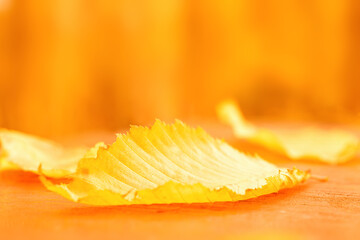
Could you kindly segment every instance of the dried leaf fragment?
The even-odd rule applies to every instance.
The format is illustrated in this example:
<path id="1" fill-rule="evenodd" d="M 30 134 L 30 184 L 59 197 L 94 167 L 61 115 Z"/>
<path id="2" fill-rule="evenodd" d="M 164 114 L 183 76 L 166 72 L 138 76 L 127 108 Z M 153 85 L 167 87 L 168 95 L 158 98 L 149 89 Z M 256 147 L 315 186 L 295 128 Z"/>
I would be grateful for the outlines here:
<path id="1" fill-rule="evenodd" d="M 359 140 L 357 136 L 349 132 L 337 129 L 333 129 L 327 130 L 311 126 L 294 129 L 280 130 L 271 130 L 260 128 L 246 121 L 236 102 L 230 100 L 222 102 L 217 109 L 218 117 L 224 122 L 228 124 L 233 128 L 235 136 L 241 139 L 245 139 L 265 147 L 271 150 L 284 154 L 294 160 L 301 159 L 312 159 L 332 164 L 336 164 L 346 162 L 355 156 L 359 148 Z"/>
<path id="2" fill-rule="evenodd" d="M 45 175 L 49 177 L 58 178 L 63 177 L 76 171 L 78 161 L 83 158 L 84 154 L 89 150 L 86 148 L 75 148 L 67 149 L 51 141 L 26 134 L 14 131 L 4 129 L 0 129 L 0 170 L 17 169 L 33 172 L 39 174 L 39 169 Z"/>
<path id="3" fill-rule="evenodd" d="M 223 141 L 213 138 L 200 128 L 191 128 L 179 121 L 169 125 L 157 120 L 151 128 L 136 126 L 132 126 L 127 134 L 118 134 L 115 143 L 106 147 L 100 147 L 96 157 L 84 158 L 80 161 L 71 182 L 53 182 L 45 177 L 40 177 L 47 188 L 73 201 L 95 205 L 161 204 L 168 203 L 184 203 L 230 201 L 234 201 L 251 198 L 279 191 L 281 189 L 292 187 L 305 180 L 309 177 L 309 173 L 294 169 L 281 169 L 257 157 L 249 156 L 238 151 Z"/>

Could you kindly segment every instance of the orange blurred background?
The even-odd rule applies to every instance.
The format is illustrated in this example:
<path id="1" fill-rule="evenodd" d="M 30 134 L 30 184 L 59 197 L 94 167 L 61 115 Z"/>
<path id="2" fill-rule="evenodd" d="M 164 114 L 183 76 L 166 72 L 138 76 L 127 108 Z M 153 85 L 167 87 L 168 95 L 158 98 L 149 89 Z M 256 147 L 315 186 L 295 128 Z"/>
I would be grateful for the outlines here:
<path id="1" fill-rule="evenodd" d="M 198 0 L 107 0 L 103 1 L 79 0 L 0 0 L 0 126 L 49 137 L 75 134 L 90 131 L 107 130 L 112 131 L 133 124 L 148 124 L 156 118 L 171 120 L 176 117 L 182 119 L 215 119 L 215 105 L 224 98 L 235 97 L 249 119 L 273 121 L 312 121 L 328 123 L 359 123 L 360 100 L 358 94 L 360 87 L 360 2 L 356 0 L 333 1 L 325 0 L 310 1 Z"/>

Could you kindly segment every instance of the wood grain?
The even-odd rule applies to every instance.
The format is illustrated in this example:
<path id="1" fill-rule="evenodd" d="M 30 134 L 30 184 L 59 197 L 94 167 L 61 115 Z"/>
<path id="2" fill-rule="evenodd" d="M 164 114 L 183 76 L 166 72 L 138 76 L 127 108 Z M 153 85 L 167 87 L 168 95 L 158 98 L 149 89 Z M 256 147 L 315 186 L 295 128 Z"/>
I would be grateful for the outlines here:
<path id="1" fill-rule="evenodd" d="M 0 174 L 0 233 L 1 239 L 88 239 L 220 239 L 235 239 L 256 234 L 261 234 L 270 238 L 279 234 L 289 234 L 304 239 L 356 239 L 360 237 L 360 157 L 346 164 L 339 166 L 331 166 L 317 163 L 305 162 L 290 162 L 283 157 L 272 154 L 263 150 L 256 149 L 246 146 L 249 152 L 255 151 L 279 165 L 289 167 L 296 166 L 302 169 L 311 169 L 313 174 L 328 177 L 329 181 L 323 182 L 313 179 L 300 186 L 273 194 L 245 201 L 207 204 L 183 204 L 140 206 L 96 207 L 71 202 L 54 193 L 47 191 L 33 174 L 20 172 L 4 172 Z"/>

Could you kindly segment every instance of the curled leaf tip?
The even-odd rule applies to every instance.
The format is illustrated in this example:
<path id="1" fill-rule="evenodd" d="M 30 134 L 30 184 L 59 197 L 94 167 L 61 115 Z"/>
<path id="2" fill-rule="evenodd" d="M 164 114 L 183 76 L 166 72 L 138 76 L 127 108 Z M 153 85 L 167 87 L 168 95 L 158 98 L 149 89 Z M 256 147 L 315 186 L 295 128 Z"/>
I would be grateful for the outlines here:
<path id="1" fill-rule="evenodd" d="M 235 135 L 238 138 L 244 139 L 262 146 L 273 151 L 283 154 L 294 160 L 305 159 L 309 159 L 323 162 L 331 164 L 339 164 L 350 160 L 356 155 L 359 149 L 359 140 L 356 135 L 349 132 L 338 129 L 325 129 L 313 126 L 309 126 L 285 130 L 273 129 L 272 130 L 258 127 L 246 121 L 241 111 L 236 102 L 227 100 L 219 104 L 217 108 L 218 115 L 221 120 L 232 127 Z"/>

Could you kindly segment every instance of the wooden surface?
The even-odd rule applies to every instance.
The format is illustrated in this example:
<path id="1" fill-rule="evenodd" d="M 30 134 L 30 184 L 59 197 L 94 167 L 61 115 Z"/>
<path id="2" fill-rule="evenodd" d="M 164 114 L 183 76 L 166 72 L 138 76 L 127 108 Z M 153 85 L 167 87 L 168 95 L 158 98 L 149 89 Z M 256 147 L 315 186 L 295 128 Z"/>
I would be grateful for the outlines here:
<path id="1" fill-rule="evenodd" d="M 312 173 L 321 176 L 326 176 L 330 179 L 326 182 L 311 179 L 306 183 L 295 188 L 281 191 L 277 193 L 245 201 L 224 203 L 180 205 L 182 204 L 143 206 L 95 207 L 71 202 L 54 193 L 47 191 L 33 174 L 18 172 L 4 172 L 0 174 L 0 239 L 60 239 L 64 240 L 77 239 L 227 239 L 252 239 L 256 237 L 271 239 L 277 239 L 280 235 L 287 239 L 331 239 L 360 239 L 360 159 L 356 159 L 344 165 L 338 166 L 330 166 L 318 163 L 304 162 L 290 162 L 285 158 L 238 142 L 234 144 L 256 152 L 279 165 L 291 167 L 296 166 L 301 169 L 311 169 Z"/>

